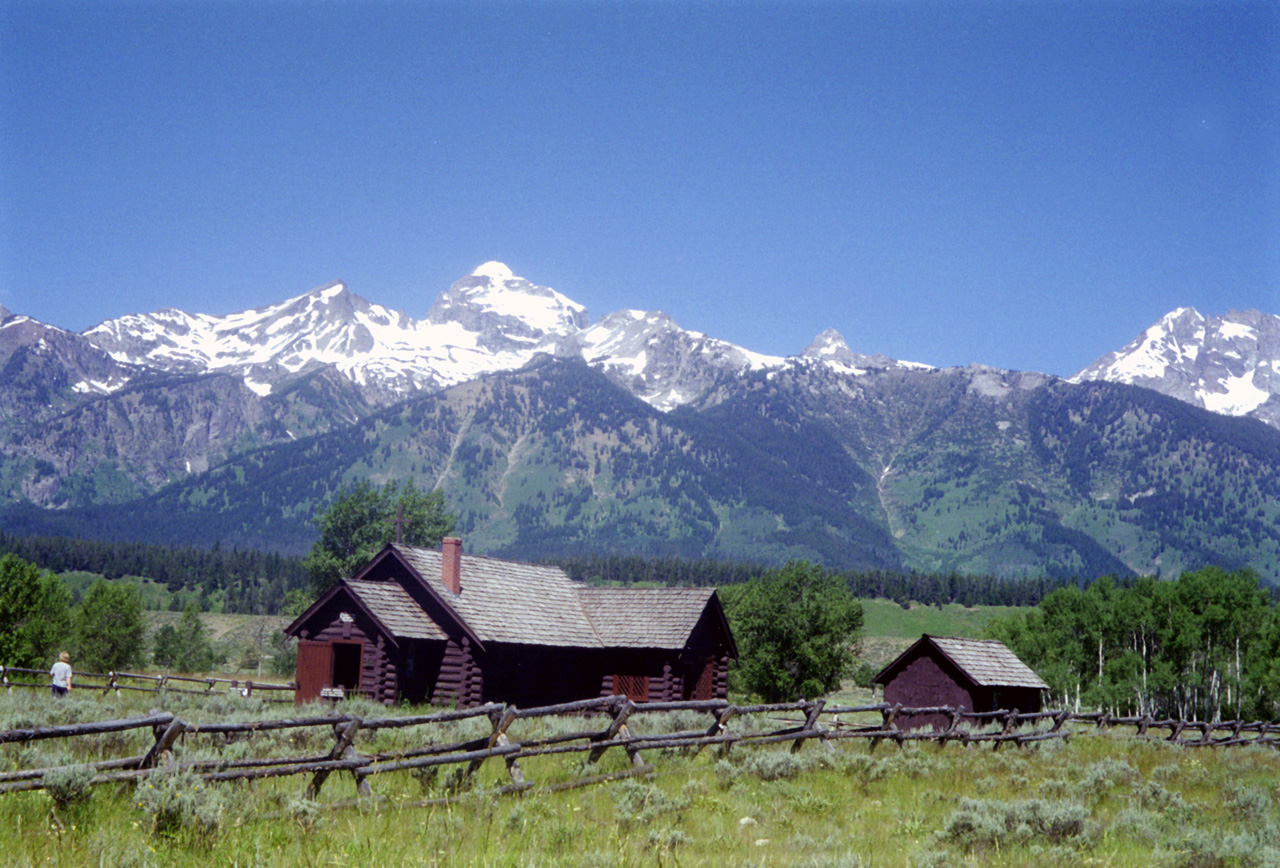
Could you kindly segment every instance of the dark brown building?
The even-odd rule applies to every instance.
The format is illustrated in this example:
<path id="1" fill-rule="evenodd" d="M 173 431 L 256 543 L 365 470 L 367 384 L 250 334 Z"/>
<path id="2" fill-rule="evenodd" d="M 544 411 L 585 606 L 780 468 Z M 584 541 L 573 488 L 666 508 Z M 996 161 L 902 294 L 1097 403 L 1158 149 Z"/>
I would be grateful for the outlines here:
<path id="1" fill-rule="evenodd" d="M 561 569 L 461 554 L 461 540 L 449 538 L 441 551 L 391 544 L 351 578 L 341 581 L 284 630 L 299 639 L 297 701 L 319 698 L 323 689 L 357 692 L 387 703 L 402 699 L 467 707 L 494 700 L 529 707 L 622 693 L 640 702 L 725 697 L 728 662 L 738 654 L 714 588 L 619 589 L 590 587 L 571 580 Z"/>
<path id="2" fill-rule="evenodd" d="M 885 703 L 919 708 L 944 706 L 978 712 L 1015 709 L 1025 713 L 1041 710 L 1042 691 L 1048 686 L 1000 641 L 934 637 L 926 634 L 874 677 L 874 682 L 883 686 Z M 945 729 L 951 721 L 945 714 L 898 716 L 897 723 L 903 729 L 926 728 Z"/>

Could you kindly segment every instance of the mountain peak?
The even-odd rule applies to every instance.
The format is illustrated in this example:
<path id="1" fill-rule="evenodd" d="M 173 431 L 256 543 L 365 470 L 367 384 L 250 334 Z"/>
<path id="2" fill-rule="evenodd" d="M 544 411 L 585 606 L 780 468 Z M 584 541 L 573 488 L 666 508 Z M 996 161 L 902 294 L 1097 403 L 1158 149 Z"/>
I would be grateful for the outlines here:
<path id="1" fill-rule="evenodd" d="M 1108 353 L 1071 378 L 1072 382 L 1099 380 L 1140 385 L 1215 412 L 1231 415 L 1251 415 L 1280 428 L 1280 328 L 1280 317 L 1251 310 L 1230 312 L 1224 316 L 1204 316 L 1191 307 L 1172 310 L 1119 351 Z"/>
<path id="2" fill-rule="evenodd" d="M 515 276 L 511 270 L 506 264 L 496 261 L 488 261 L 474 269 L 469 276 L 476 277 L 483 277 L 498 280 L 509 280 L 514 278 Z"/>
<path id="3" fill-rule="evenodd" d="M 839 360 L 845 357 L 853 355 L 851 349 L 840 332 L 833 328 L 827 328 L 818 335 L 802 353 L 802 357 L 822 359 L 832 359 Z"/>
<path id="4" fill-rule="evenodd" d="M 840 332 L 833 328 L 827 328 L 802 352 L 801 358 L 836 364 L 859 369 L 900 367 L 925 368 L 930 366 L 907 362 L 900 362 L 880 353 L 869 355 L 854 352 L 849 346 Z"/>
<path id="5" fill-rule="evenodd" d="M 551 336 L 571 334 L 587 326 L 587 314 L 585 308 L 550 288 L 537 285 L 515 274 L 504 264 L 492 260 L 480 266 L 440 295 L 427 314 L 427 321 L 434 324 L 455 323 L 480 336 L 481 345 L 493 350 L 526 347 Z"/>

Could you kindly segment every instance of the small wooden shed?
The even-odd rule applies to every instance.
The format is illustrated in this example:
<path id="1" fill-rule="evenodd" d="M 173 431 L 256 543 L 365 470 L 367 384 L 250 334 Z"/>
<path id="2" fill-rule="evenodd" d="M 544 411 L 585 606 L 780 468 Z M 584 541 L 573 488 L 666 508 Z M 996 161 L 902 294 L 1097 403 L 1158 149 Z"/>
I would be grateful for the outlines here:
<path id="1" fill-rule="evenodd" d="M 937 637 L 925 634 L 872 679 L 883 687 L 885 704 L 919 708 L 944 706 L 979 712 L 1013 708 L 1025 713 L 1041 711 L 1042 691 L 1049 689 L 1042 679 L 1000 641 Z M 946 714 L 900 715 L 896 722 L 903 729 L 927 728 L 944 729 L 951 723 Z"/>
<path id="2" fill-rule="evenodd" d="M 465 707 L 496 701 L 531 707 L 607 695 L 626 695 L 636 701 L 725 698 L 728 664 L 738 654 L 717 594 L 713 588 L 594 588 L 571 580 L 561 569 L 462 554 L 460 539 L 448 538 L 440 551 L 391 543 L 353 577 L 339 582 L 284 630 L 299 640 L 296 695 L 299 702 L 335 693 L 360 693 L 389 704 L 400 699 Z"/>

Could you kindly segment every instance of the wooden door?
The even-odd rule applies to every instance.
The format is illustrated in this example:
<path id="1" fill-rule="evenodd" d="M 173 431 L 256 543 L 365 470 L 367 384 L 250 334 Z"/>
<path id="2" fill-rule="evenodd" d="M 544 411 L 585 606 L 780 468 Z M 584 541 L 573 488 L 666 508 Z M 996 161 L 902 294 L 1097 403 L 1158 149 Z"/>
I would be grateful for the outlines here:
<path id="1" fill-rule="evenodd" d="M 300 640 L 298 644 L 297 677 L 297 688 L 295 692 L 295 703 L 300 704 L 307 701 L 318 699 L 322 688 L 328 686 L 332 673 L 333 653 L 332 644 L 327 642 Z"/>

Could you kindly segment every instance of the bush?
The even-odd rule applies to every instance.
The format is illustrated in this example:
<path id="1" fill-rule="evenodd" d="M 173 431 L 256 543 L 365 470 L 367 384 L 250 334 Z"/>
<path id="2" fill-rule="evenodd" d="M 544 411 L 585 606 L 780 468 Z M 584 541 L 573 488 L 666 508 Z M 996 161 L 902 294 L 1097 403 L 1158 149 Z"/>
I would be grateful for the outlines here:
<path id="1" fill-rule="evenodd" d="M 622 825 L 646 824 L 660 815 L 679 812 L 689 806 L 688 798 L 673 798 L 656 786 L 633 779 L 627 779 L 609 791 L 615 803 L 617 821 Z"/>
<path id="2" fill-rule="evenodd" d="M 152 832 L 156 837 L 183 840 L 189 843 L 207 846 L 211 845 L 233 802 L 227 792 L 211 786 L 190 771 L 158 770 L 148 778 L 140 782 L 136 791 L 136 804 L 151 817 Z"/>
<path id="3" fill-rule="evenodd" d="M 1152 780 L 1134 789 L 1133 802 L 1138 809 L 1155 811 L 1174 819 L 1184 820 L 1191 816 L 1192 808 L 1178 791 L 1167 790 L 1159 781 Z"/>
<path id="4" fill-rule="evenodd" d="M 1093 764 L 1086 769 L 1079 784 L 1079 790 L 1083 796 L 1099 797 L 1119 784 L 1131 784 L 1140 777 L 1138 770 L 1126 761 L 1112 758 L 1106 758 Z"/>
<path id="5" fill-rule="evenodd" d="M 1280 849 L 1269 845 L 1263 840 L 1263 836 L 1247 833 L 1225 836 L 1197 831 L 1186 840 L 1171 863 L 1174 868 L 1268 868 L 1280 864 Z"/>
<path id="6" fill-rule="evenodd" d="M 88 803 L 91 795 L 90 782 L 96 773 L 92 765 L 67 765 L 47 770 L 43 777 L 44 788 L 53 800 L 56 808 L 63 810 L 75 808 Z"/>
<path id="7" fill-rule="evenodd" d="M 1040 839 L 1054 844 L 1080 837 L 1091 814 L 1085 806 L 1062 802 L 1047 802 L 1037 799 L 1008 803 L 997 800 L 977 800 L 964 798 L 945 824 L 942 835 L 945 840 L 972 848 L 990 846 L 1008 842 L 1023 842 Z"/>

